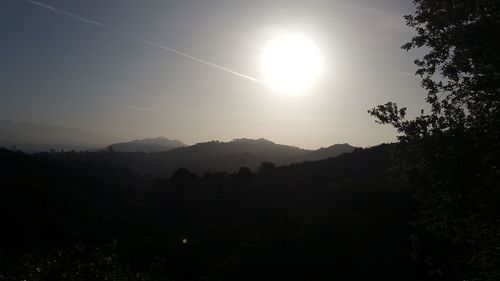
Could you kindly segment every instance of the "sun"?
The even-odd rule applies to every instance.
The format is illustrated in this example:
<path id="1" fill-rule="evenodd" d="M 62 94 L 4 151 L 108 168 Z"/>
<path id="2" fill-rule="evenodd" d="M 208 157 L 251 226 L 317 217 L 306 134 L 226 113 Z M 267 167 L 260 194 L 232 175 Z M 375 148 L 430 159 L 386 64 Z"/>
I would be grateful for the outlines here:
<path id="1" fill-rule="evenodd" d="M 285 34 L 273 38 L 263 50 L 260 63 L 264 82 L 270 86 L 275 91 L 288 94 L 302 93 L 308 90 L 320 76 L 322 72 L 323 60 L 319 49 L 314 42 L 302 35 L 298 34 Z"/>

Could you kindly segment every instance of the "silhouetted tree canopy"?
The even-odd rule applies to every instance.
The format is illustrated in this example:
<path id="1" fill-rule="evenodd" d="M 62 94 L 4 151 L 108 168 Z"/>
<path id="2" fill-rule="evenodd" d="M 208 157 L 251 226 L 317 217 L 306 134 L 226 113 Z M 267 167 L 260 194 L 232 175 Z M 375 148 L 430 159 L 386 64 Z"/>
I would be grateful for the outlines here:
<path id="1" fill-rule="evenodd" d="M 262 173 L 269 173 L 275 169 L 275 165 L 273 163 L 269 162 L 262 162 L 259 167 L 259 172 Z"/>
<path id="2" fill-rule="evenodd" d="M 333 280 L 420 280 L 421 264 L 412 262 L 407 255 L 409 244 L 408 222 L 414 211 L 413 201 L 406 192 L 390 188 L 385 181 L 389 166 L 388 145 L 342 155 L 337 158 L 282 167 L 266 164 L 271 169 L 263 169 L 264 173 L 253 173 L 247 168 L 241 168 L 238 173 L 209 173 L 200 177 L 186 169 L 179 169 L 169 178 L 142 177 L 106 163 L 76 160 L 72 157 L 44 155 L 30 155 L 0 149 L 0 217 L 2 224 L 0 235 L 0 280 L 162 280 Z"/>
<path id="3" fill-rule="evenodd" d="M 473 0 L 453 1 L 415 0 L 416 14 L 406 16 L 407 23 L 417 31 L 417 35 L 402 47 L 407 50 L 423 47 L 428 51 L 424 57 L 415 62 L 418 67 L 417 74 L 422 77 L 422 85 L 427 91 L 427 100 L 432 110 L 413 119 L 406 119 L 406 109 L 389 102 L 370 111 L 382 124 L 392 124 L 400 133 L 400 144 L 395 152 L 396 166 L 396 178 L 400 185 L 412 189 L 419 202 L 420 210 L 417 224 L 421 231 L 418 236 L 419 255 L 429 263 L 431 275 L 446 280 L 500 280 L 500 235 L 500 213 L 498 205 L 500 201 L 500 152 L 499 148 L 500 116 L 500 0 Z"/>

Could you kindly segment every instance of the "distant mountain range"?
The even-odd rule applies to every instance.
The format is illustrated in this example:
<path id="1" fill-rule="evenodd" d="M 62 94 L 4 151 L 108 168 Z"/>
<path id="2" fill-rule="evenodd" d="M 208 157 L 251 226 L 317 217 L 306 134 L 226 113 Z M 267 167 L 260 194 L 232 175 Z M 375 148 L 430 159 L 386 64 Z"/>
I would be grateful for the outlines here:
<path id="1" fill-rule="evenodd" d="M 120 143 L 116 143 L 111 145 L 106 148 L 109 150 L 124 152 L 159 152 L 168 151 L 177 148 L 185 146 L 185 144 L 178 140 L 170 140 L 163 137 L 158 137 L 156 138 L 148 138 L 140 140 L 135 140 L 128 142 Z"/>
<path id="2" fill-rule="evenodd" d="M 17 150 L 22 150 L 28 152 L 47 151 L 52 149 L 59 150 L 78 150 L 102 148 L 107 143 L 114 141 L 111 137 L 97 134 L 77 129 L 50 125 L 43 125 L 24 122 L 19 122 L 8 120 L 0 120 L 0 147 L 13 148 Z"/>
<path id="3" fill-rule="evenodd" d="M 51 153 L 53 157 L 74 157 L 92 161 L 106 161 L 117 166 L 124 166 L 138 173 L 157 175 L 168 175 L 181 166 L 201 174 L 208 172 L 233 172 L 244 166 L 256 170 L 263 161 L 271 162 L 277 165 L 284 165 L 309 161 L 314 161 L 334 157 L 344 153 L 350 153 L 356 148 L 348 144 L 337 144 L 329 147 L 316 150 L 309 150 L 287 145 L 280 144 L 264 139 L 235 139 L 229 142 L 211 141 L 188 146 L 178 140 L 170 140 L 162 137 L 142 139 L 119 143 L 109 141 L 110 137 L 71 128 L 36 124 L 6 120 L 0 120 L 0 147 L 29 152 L 39 152 L 55 150 L 80 151 L 79 153 Z"/>
<path id="4" fill-rule="evenodd" d="M 208 172 L 233 172 L 244 166 L 256 171 L 262 162 L 271 162 L 277 165 L 283 165 L 325 159 L 351 152 L 356 148 L 348 144 L 339 144 L 316 150 L 307 150 L 292 146 L 277 144 L 271 141 L 263 139 L 238 139 L 228 142 L 213 141 L 175 148 L 168 151 L 149 153 L 158 147 L 158 143 L 170 144 L 172 140 L 158 139 L 136 140 L 125 144 L 126 151 L 119 151 L 124 146 L 112 145 L 103 151 L 70 154 L 64 156 L 99 162 L 106 161 L 114 165 L 126 167 L 140 174 L 167 175 L 182 166 L 200 174 Z M 178 146 L 183 143 L 173 141 Z M 129 152 L 138 151 L 139 147 L 143 152 Z M 153 143 L 153 146 L 148 146 L 147 143 Z"/>

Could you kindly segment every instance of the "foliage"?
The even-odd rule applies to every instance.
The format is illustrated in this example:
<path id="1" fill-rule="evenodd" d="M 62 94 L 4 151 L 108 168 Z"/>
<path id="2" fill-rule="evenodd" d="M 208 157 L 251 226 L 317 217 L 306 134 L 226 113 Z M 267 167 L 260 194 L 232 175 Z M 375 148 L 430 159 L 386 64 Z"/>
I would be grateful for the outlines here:
<path id="1" fill-rule="evenodd" d="M 419 203 L 419 215 L 417 220 L 420 256 L 429 263 L 431 272 L 437 278 L 445 280 L 500 280 L 500 213 L 498 205 L 500 201 L 500 152 L 499 148 L 500 112 L 500 0 L 435 1 L 431 0 L 415 0 L 416 14 L 406 16 L 408 25 L 414 28 L 418 34 L 402 48 L 408 50 L 422 47 L 429 51 L 424 57 L 415 62 L 418 67 L 417 74 L 422 77 L 422 85 L 427 91 L 427 101 L 431 106 L 431 112 L 410 120 L 406 119 L 406 108 L 400 108 L 392 102 L 372 109 L 370 113 L 377 118 L 379 123 L 392 125 L 401 133 L 399 146 L 395 152 L 397 180 L 399 184 L 412 190 Z"/>
<path id="2" fill-rule="evenodd" d="M 117 252 L 117 242 L 115 239 L 113 242 L 103 247 L 89 247 L 79 243 L 73 247 L 65 250 L 59 250 L 44 257 L 38 259 L 31 255 L 27 255 L 21 258 L 21 273 L 13 276 L 0 276 L 0 281 L 2 277 L 14 281 L 28 280 L 33 281 L 66 281 L 85 281 L 98 280 L 121 281 L 166 281 L 168 275 L 165 271 L 166 267 L 164 258 L 158 258 L 153 261 L 149 269 L 143 273 L 133 272 L 120 261 Z"/>
<path id="3" fill-rule="evenodd" d="M 379 146 L 326 160 L 281 167 L 266 163 L 260 174 L 243 167 L 238 173 L 210 173 L 200 176 L 180 168 L 169 178 L 150 180 L 108 165 L 40 155 L 30 155 L 0 150 L 0 171 L 3 185 L 0 190 L 2 229 L 0 233 L 0 279 L 11 280 L 98 280 L 167 280 L 267 280 L 274 279 L 301 280 L 420 280 L 420 265 L 407 258 L 409 243 L 408 223 L 414 211 L 414 205 L 406 192 L 390 188 L 385 181 L 389 165 L 388 146 Z M 120 243 L 106 245 L 115 239 Z"/>

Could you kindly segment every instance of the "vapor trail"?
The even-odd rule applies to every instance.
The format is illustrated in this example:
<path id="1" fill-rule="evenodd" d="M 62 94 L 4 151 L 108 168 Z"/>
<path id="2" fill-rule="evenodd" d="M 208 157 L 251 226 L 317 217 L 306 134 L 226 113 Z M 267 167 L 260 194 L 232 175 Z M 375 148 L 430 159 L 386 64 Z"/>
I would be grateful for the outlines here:
<path id="1" fill-rule="evenodd" d="M 85 23 L 94 25 L 106 30 L 119 34 L 126 37 L 146 44 L 152 46 L 163 49 L 172 53 L 174 53 L 189 59 L 212 67 L 229 73 L 239 77 L 244 78 L 257 83 L 264 83 L 264 81 L 254 77 L 233 70 L 228 68 L 205 60 L 191 55 L 175 49 L 170 48 L 166 46 L 156 43 L 126 32 L 117 29 L 110 26 L 78 15 L 37 1 L 31 0 L 24 0 L 27 2 L 52 11 L 72 18 Z"/>

